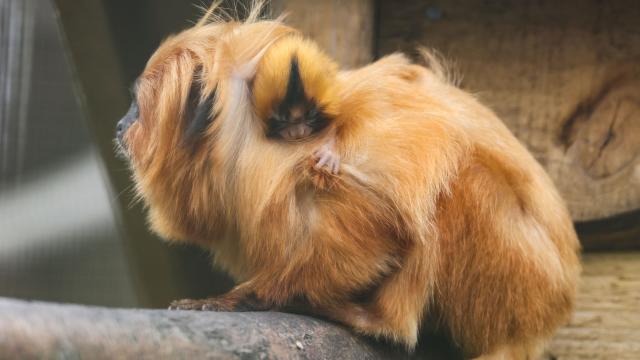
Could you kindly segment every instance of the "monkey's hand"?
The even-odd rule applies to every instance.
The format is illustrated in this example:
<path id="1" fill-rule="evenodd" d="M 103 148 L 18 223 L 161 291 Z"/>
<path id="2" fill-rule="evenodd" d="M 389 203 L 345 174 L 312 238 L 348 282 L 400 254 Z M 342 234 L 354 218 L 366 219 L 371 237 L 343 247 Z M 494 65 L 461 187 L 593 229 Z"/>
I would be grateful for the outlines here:
<path id="1" fill-rule="evenodd" d="M 310 165 L 307 169 L 310 180 L 316 188 L 325 190 L 331 187 L 337 179 L 337 174 L 339 173 L 340 163 L 340 156 L 335 151 L 335 139 L 332 135 L 328 141 L 315 151 L 309 161 Z"/>
<path id="2" fill-rule="evenodd" d="M 323 145 L 312 154 L 317 161 L 314 167 L 316 170 L 329 172 L 330 174 L 337 175 L 339 171 L 340 165 L 340 156 L 336 153 L 334 148 L 335 144 L 335 140 L 333 138 Z"/>
<path id="3" fill-rule="evenodd" d="M 265 311 L 271 309 L 271 306 L 257 298 L 253 293 L 241 287 L 238 287 L 221 296 L 203 299 L 185 299 L 173 301 L 169 306 L 169 310 L 184 310 L 207 311 L 242 312 L 251 311 Z"/>

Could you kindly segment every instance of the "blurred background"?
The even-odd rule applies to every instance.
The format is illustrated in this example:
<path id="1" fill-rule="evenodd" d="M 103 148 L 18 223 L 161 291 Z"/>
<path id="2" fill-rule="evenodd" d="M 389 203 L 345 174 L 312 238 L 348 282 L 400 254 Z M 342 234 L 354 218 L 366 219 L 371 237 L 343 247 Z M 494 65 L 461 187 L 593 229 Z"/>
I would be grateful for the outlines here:
<path id="1" fill-rule="evenodd" d="M 202 297 L 223 292 L 233 284 L 227 277 L 211 270 L 207 252 L 189 246 L 169 246 L 148 232 L 142 207 L 132 203 L 128 166 L 114 156 L 113 138 L 115 124 L 129 106 L 129 88 L 162 38 L 194 24 L 200 12 L 195 4 L 208 5 L 188 0 L 0 0 L 0 296 L 112 306 L 165 307 L 173 298 Z M 273 0 L 268 9 L 277 14 L 289 10 L 288 22 L 314 38 L 346 68 L 362 65 L 397 50 L 414 55 L 416 46 L 427 46 L 442 52 L 462 75 L 462 86 L 492 108 L 547 169 L 570 207 L 585 253 L 585 288 L 594 291 L 581 297 L 582 316 L 593 323 L 593 331 L 608 324 L 607 334 L 637 330 L 640 321 L 632 310 L 640 307 L 640 256 L 635 250 L 640 249 L 640 21 L 640 2 L 633 0 L 570 0 L 564 1 L 466 0 L 339 0 L 315 1 Z M 617 321 L 599 313 L 595 319 L 588 316 L 607 295 Z M 232 12 L 244 13 L 241 1 L 223 3 Z"/>
<path id="2" fill-rule="evenodd" d="M 231 284 L 223 275 L 213 276 L 207 253 L 199 249 L 180 246 L 172 249 L 147 231 L 143 210 L 138 206 L 132 206 L 128 165 L 114 157 L 112 141 L 116 122 L 125 112 L 129 102 L 129 86 L 142 70 L 146 60 L 164 37 L 189 25 L 200 13 L 193 3 L 184 1 L 96 1 L 0 0 L 0 296 L 112 306 L 144 306 L 165 307 L 171 299 L 187 296 L 201 297 L 222 291 Z"/>

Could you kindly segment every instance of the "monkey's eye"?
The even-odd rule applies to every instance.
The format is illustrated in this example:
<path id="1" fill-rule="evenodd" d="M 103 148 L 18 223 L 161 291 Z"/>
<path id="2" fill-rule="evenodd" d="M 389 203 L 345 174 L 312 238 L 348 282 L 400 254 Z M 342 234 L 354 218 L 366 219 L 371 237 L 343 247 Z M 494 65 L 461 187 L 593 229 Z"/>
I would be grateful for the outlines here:
<path id="1" fill-rule="evenodd" d="M 280 132 L 285 129 L 290 125 L 286 117 L 280 115 L 276 113 L 272 113 L 270 117 L 267 120 L 267 137 L 272 138 L 281 138 Z"/>
<path id="2" fill-rule="evenodd" d="M 312 119 L 318 117 L 319 113 L 318 108 L 314 106 L 314 107 L 307 111 L 306 116 L 307 119 Z"/>
<path id="3" fill-rule="evenodd" d="M 285 118 L 280 115 L 276 113 L 272 113 L 270 117 L 268 118 L 267 123 L 271 124 L 274 123 L 285 123 L 287 122 Z"/>
<path id="4" fill-rule="evenodd" d="M 307 123 L 312 127 L 316 129 L 320 129 L 327 125 L 328 121 L 326 117 L 319 108 L 314 105 L 314 106 L 307 111 L 305 115 Z"/>

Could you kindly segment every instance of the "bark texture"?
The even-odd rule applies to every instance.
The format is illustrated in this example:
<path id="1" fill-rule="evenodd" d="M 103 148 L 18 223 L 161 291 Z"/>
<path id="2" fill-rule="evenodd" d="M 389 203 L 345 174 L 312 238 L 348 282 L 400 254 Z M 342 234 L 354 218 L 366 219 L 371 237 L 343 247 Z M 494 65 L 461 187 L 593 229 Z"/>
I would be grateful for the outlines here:
<path id="1" fill-rule="evenodd" d="M 400 50 L 411 52 L 419 45 L 435 48 L 453 61 L 462 76 L 464 88 L 475 94 L 495 111 L 520 140 L 530 149 L 551 175 L 568 204 L 574 219 L 579 222 L 607 219 L 617 216 L 633 214 L 636 220 L 640 219 L 640 131 L 640 25 L 640 7 L 635 0 L 602 1 L 583 0 L 522 2 L 517 0 L 483 1 L 452 0 L 443 2 L 407 1 L 401 7 L 390 1 L 381 1 L 379 11 L 378 56 Z M 605 232 L 599 237 L 603 241 L 619 241 L 608 239 Z"/>
<path id="2" fill-rule="evenodd" d="M 259 359 L 405 359 L 413 358 L 448 359 L 447 354 L 437 354 L 433 348 L 429 353 L 419 351 L 410 356 L 402 349 L 358 336 L 338 325 L 306 316 L 273 312 L 236 313 L 125 309 L 116 309 L 12 300 L 0 298 L 0 358 L 19 359 Z"/>

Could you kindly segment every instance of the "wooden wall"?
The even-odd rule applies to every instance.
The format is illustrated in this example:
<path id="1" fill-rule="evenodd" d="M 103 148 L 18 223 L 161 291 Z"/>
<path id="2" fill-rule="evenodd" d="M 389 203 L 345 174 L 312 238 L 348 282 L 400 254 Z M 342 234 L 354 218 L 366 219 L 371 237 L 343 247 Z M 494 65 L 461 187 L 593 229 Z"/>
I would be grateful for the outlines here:
<path id="1" fill-rule="evenodd" d="M 413 52 L 418 45 L 437 49 L 455 64 L 463 79 L 462 86 L 492 108 L 547 169 L 567 202 L 584 244 L 591 248 L 607 248 L 640 244 L 640 58 L 640 3 L 635 0 L 614 0 L 610 1 L 580 0 L 552 1 L 482 0 L 412 1 L 399 2 L 380 0 L 378 4 L 379 15 L 377 43 L 378 57 L 396 51 Z"/>
<path id="2" fill-rule="evenodd" d="M 272 15 L 287 14 L 286 22 L 302 31 L 317 42 L 344 67 L 349 68 L 363 65 L 373 60 L 374 31 L 375 23 L 374 0 L 326 0 L 322 1 L 306 0 L 272 0 L 271 5 Z"/>

